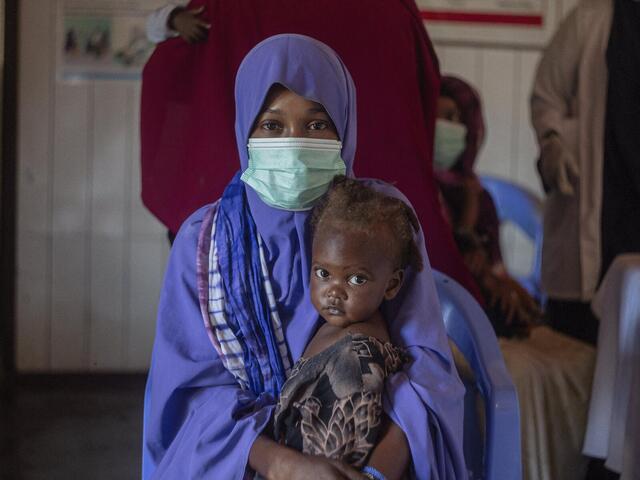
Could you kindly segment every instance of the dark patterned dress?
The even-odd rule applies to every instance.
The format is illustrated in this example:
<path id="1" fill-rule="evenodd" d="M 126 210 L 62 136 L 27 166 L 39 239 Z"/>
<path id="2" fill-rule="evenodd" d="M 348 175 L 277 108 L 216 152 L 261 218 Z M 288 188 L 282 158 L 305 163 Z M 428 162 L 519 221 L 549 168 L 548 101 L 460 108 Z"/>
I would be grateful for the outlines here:
<path id="1" fill-rule="evenodd" d="M 404 352 L 390 343 L 383 343 L 375 338 L 360 334 L 349 334 L 322 352 L 309 358 L 301 358 L 294 366 L 290 376 L 283 387 L 274 418 L 274 434 L 277 441 L 306 454 L 319 455 L 343 461 L 355 467 L 362 467 L 375 446 L 382 422 L 382 394 L 386 377 L 399 370 L 405 360 Z"/>

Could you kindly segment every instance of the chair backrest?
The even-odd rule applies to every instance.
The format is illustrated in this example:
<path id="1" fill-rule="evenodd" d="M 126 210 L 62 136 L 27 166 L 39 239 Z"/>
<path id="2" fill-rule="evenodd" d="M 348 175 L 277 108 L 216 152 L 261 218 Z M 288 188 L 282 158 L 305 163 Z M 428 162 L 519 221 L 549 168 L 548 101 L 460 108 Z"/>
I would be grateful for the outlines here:
<path id="1" fill-rule="evenodd" d="M 536 298 L 543 300 L 541 285 L 541 271 L 543 228 L 543 213 L 542 202 L 539 197 L 529 190 L 510 181 L 489 175 L 481 175 L 480 179 L 483 186 L 490 194 L 495 204 L 500 222 L 509 221 L 518 226 L 534 243 L 534 257 L 531 269 L 528 275 L 517 277 L 521 284 Z"/>
<path id="2" fill-rule="evenodd" d="M 468 361 L 475 378 L 475 385 L 484 402 L 485 426 L 484 445 L 478 445 L 474 451 L 484 451 L 483 457 L 480 462 L 482 471 L 477 471 L 478 460 L 469 457 L 474 453 L 466 449 L 465 454 L 467 465 L 474 479 L 481 478 L 487 480 L 520 480 L 522 475 L 519 406 L 515 387 L 506 369 L 493 328 L 481 307 L 463 287 L 442 273 L 434 271 L 434 278 L 448 335 Z M 472 430 L 471 424 L 480 422 L 474 405 L 465 407 L 465 432 Z"/>

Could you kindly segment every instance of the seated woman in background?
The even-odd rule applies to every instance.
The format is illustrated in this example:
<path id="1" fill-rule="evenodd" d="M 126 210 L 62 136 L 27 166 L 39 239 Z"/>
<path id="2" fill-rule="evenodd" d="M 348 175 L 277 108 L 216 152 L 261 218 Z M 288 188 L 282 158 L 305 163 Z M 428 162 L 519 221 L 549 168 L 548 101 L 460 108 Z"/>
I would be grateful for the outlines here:
<path id="1" fill-rule="evenodd" d="M 484 135 L 484 124 L 480 99 L 476 91 L 462 79 L 446 76 L 442 80 L 436 128 L 435 155 L 436 174 L 447 214 L 466 263 L 481 286 L 488 306 L 487 313 L 496 331 L 505 362 L 517 388 L 520 407 L 524 480 L 584 480 L 588 461 L 581 454 L 596 351 L 586 344 L 559 333 L 546 326 L 536 325 L 541 313 L 535 301 L 506 271 L 500 251 L 499 222 L 494 204 L 488 192 L 483 189 L 473 169 Z"/>
<path id="2" fill-rule="evenodd" d="M 529 326 L 540 318 L 541 313 L 536 302 L 521 285 L 508 274 L 502 260 L 499 241 L 499 222 L 496 210 L 490 194 L 483 188 L 473 169 L 484 135 L 484 125 L 479 98 L 470 86 L 461 80 L 453 77 L 443 77 L 438 102 L 434 159 L 435 173 L 443 201 L 445 216 L 451 224 L 456 242 L 466 264 L 480 287 L 488 307 L 487 313 L 499 336 L 527 335 Z"/>

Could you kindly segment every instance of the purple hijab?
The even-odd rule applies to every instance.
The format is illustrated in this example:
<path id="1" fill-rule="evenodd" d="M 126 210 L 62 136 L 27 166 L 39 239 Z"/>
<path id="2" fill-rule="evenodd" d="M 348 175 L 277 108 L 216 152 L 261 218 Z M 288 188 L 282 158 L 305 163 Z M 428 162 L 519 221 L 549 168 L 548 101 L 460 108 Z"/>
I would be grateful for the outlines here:
<path id="1" fill-rule="evenodd" d="M 202 317 L 199 298 L 207 284 L 207 264 L 212 206 L 205 206 L 193 214 L 182 226 L 172 249 L 159 306 L 157 332 L 148 383 L 144 452 L 148 478 L 181 480 L 194 478 L 241 479 L 248 472 L 248 455 L 254 440 L 268 425 L 274 406 L 267 397 L 256 398 L 247 390 L 242 390 L 224 367 L 208 337 Z M 406 368 L 388 379 L 384 400 L 385 412 L 404 430 L 410 445 L 414 469 L 418 479 L 462 479 L 466 474 L 462 451 L 463 390 L 452 360 L 424 244 L 424 237 L 420 232 L 418 242 L 427 266 L 421 273 L 409 272 L 400 296 L 383 306 L 392 340 L 407 349 L 413 361 Z M 236 135 L 242 170 L 247 166 L 247 143 L 252 125 L 271 86 L 278 83 L 305 97 L 323 104 L 336 126 L 343 145 L 342 157 L 352 173 L 356 142 L 355 88 L 346 67 L 332 50 L 318 41 L 299 35 L 279 35 L 263 41 L 248 54 L 239 69 L 236 82 Z M 289 212 L 266 206 L 251 189 L 247 188 L 248 203 L 258 231 L 263 238 L 276 301 L 293 361 L 298 360 L 321 321 L 309 300 L 310 242 L 307 212 Z M 369 184 L 382 192 L 407 200 L 397 189 L 383 182 L 370 180 Z"/>

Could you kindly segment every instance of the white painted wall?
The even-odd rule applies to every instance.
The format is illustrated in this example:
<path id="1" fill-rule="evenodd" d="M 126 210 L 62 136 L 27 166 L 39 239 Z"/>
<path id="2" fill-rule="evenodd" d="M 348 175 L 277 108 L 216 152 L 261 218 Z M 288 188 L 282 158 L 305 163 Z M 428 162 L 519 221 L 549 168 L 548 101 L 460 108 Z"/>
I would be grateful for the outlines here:
<path id="1" fill-rule="evenodd" d="M 154 330 L 156 306 L 168 249 L 165 231 L 140 204 L 138 124 L 139 81 L 94 81 L 71 84 L 56 81 L 56 27 L 59 13 L 56 0 L 24 0 L 20 2 L 19 137 L 18 141 L 17 366 L 23 372 L 108 371 L 142 371 L 148 366 Z M 472 82 L 483 95 L 487 125 L 487 139 L 478 163 L 478 170 L 510 178 L 540 192 L 535 170 L 536 147 L 528 118 L 527 97 L 540 50 L 517 47 L 435 43 L 444 73 L 454 73 Z M 505 233 L 507 261 L 519 271 L 527 270 L 528 243 L 508 229 Z M 565 13 L 571 0 L 555 0 Z"/>
<path id="2" fill-rule="evenodd" d="M 168 251 L 166 233 L 140 203 L 138 120 L 140 85 L 138 81 L 94 81 L 71 84 L 56 81 L 56 26 L 59 13 L 56 0 L 22 0 L 20 7 L 19 136 L 18 140 L 17 363 L 19 371 L 143 371 L 149 363 L 159 289 Z"/>

